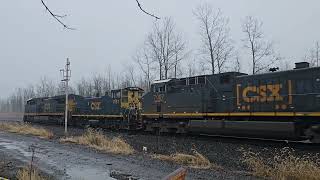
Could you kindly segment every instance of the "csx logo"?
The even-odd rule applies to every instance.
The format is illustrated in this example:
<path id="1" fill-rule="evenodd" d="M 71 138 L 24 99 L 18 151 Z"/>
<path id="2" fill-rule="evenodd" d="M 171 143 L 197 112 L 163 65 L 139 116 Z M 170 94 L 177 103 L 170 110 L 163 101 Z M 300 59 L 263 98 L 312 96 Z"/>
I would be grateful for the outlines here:
<path id="1" fill-rule="evenodd" d="M 287 106 L 292 104 L 293 102 L 292 89 L 292 82 L 293 81 L 289 80 L 286 82 L 275 84 L 271 84 L 256 86 L 252 86 L 242 87 L 241 84 L 237 84 L 236 90 L 237 96 L 237 102 L 238 108 L 240 108 L 243 110 L 250 110 L 250 103 L 254 103 L 252 104 L 259 103 L 275 102 L 277 103 L 272 103 L 274 106 L 275 110 L 278 110 L 281 106 L 281 109 L 285 110 Z"/>
<path id="2" fill-rule="evenodd" d="M 280 91 L 282 87 L 282 84 L 272 84 L 274 85 L 269 85 L 253 86 L 249 86 L 243 89 L 242 92 L 242 97 L 244 102 L 252 102 L 250 103 L 257 102 L 268 102 L 279 101 L 283 101 L 283 97 L 280 95 Z"/>
<path id="3" fill-rule="evenodd" d="M 74 100 L 69 100 L 68 105 L 68 110 L 71 112 L 75 110 L 76 106 L 76 104 Z"/>
<path id="4" fill-rule="evenodd" d="M 162 94 L 157 94 L 155 95 L 154 96 L 154 101 L 155 103 L 159 103 L 163 102 L 163 98 L 164 98 Z"/>
<path id="5" fill-rule="evenodd" d="M 101 108 L 101 102 L 92 102 L 91 105 L 91 110 L 100 110 Z"/>

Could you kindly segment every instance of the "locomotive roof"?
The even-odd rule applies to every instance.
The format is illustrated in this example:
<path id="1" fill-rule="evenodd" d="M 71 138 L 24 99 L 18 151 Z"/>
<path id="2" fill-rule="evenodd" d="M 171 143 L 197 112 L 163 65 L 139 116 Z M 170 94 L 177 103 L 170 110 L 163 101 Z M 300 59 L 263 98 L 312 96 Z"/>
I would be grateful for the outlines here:
<path id="1" fill-rule="evenodd" d="M 123 88 L 125 89 L 135 91 L 145 91 L 141 88 L 137 87 L 126 87 L 128 88 Z"/>
<path id="2" fill-rule="evenodd" d="M 270 75 L 279 75 L 287 73 L 301 72 L 311 70 L 311 71 L 314 70 L 320 70 L 320 67 L 308 67 L 304 68 L 294 69 L 279 71 L 273 72 L 267 72 L 259 74 L 256 74 L 252 75 L 254 74 L 248 75 L 249 74 L 243 75 L 238 76 L 238 78 L 254 77 L 258 77 Z"/>
<path id="3" fill-rule="evenodd" d="M 155 80 L 152 84 L 168 83 L 169 82 L 173 80 L 179 80 L 188 78 L 201 77 L 207 77 L 218 76 L 231 75 L 240 76 L 249 75 L 245 73 L 230 71 L 232 72 L 226 72 L 218 74 L 210 74 L 202 75 L 194 76 L 186 77 L 178 78 L 174 78 L 159 80 Z"/>
<path id="4" fill-rule="evenodd" d="M 27 102 L 33 100 L 43 99 L 41 98 L 29 98 L 27 101 Z"/>
<path id="5" fill-rule="evenodd" d="M 52 99 L 56 99 L 65 98 L 65 95 L 57 95 L 59 96 L 45 97 L 41 97 L 31 98 L 27 100 L 27 102 L 33 100 L 43 100 Z M 73 97 L 71 96 L 78 97 L 83 97 L 78 95 L 73 94 L 69 94 L 69 97 Z"/>
<path id="6" fill-rule="evenodd" d="M 152 84 L 166 83 L 172 80 L 173 79 L 166 79 L 162 80 L 155 80 Z"/>
<path id="7" fill-rule="evenodd" d="M 142 88 L 138 87 L 125 87 L 127 88 L 118 89 L 114 89 L 110 91 L 120 91 L 124 89 L 126 90 L 139 91 L 144 91 Z"/>

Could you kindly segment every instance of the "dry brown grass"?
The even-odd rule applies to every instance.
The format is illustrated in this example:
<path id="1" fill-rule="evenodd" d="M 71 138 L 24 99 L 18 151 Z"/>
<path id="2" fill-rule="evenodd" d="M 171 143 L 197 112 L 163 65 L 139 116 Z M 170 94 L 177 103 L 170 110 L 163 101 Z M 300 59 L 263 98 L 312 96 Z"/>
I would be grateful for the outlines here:
<path id="1" fill-rule="evenodd" d="M 252 170 L 254 175 L 262 177 L 269 177 L 273 179 L 278 179 L 285 180 L 289 179 L 300 180 L 320 180 L 320 159 L 317 157 L 313 157 L 305 155 L 306 156 L 299 157 L 293 154 L 293 150 L 289 148 L 283 148 L 274 157 L 270 159 L 266 159 L 262 157 L 260 153 L 256 153 L 249 151 L 243 151 L 243 162 L 247 164 L 250 169 Z"/>
<path id="2" fill-rule="evenodd" d="M 170 161 L 179 164 L 187 166 L 192 168 L 203 169 L 215 168 L 219 168 L 220 167 L 210 162 L 206 157 L 194 150 L 192 155 L 189 154 L 177 153 L 170 155 L 164 155 L 156 154 L 152 156 L 153 158 L 165 161 Z"/>
<path id="3" fill-rule="evenodd" d="M 119 137 L 112 138 L 112 139 L 105 136 L 103 134 L 101 131 L 97 131 L 92 129 L 88 129 L 82 136 L 74 137 L 68 137 L 60 139 L 60 142 L 69 143 L 74 143 L 82 145 L 85 145 L 103 152 L 105 152 L 117 154 L 122 154 L 126 155 L 133 154 L 134 150 L 126 141 Z"/>
<path id="4" fill-rule="evenodd" d="M 27 135 L 31 135 L 38 136 L 42 138 L 45 138 L 50 139 L 53 137 L 53 133 L 52 132 L 40 127 L 34 127 L 31 125 L 27 123 L 0 123 L 0 130 L 15 133 Z"/>
<path id="5" fill-rule="evenodd" d="M 40 175 L 37 170 L 33 169 L 31 172 L 29 168 L 22 168 L 24 169 L 20 169 L 17 174 L 16 178 L 19 180 L 31 180 L 29 179 L 36 180 L 45 180 L 45 178 Z M 31 174 L 31 179 L 30 177 Z"/>

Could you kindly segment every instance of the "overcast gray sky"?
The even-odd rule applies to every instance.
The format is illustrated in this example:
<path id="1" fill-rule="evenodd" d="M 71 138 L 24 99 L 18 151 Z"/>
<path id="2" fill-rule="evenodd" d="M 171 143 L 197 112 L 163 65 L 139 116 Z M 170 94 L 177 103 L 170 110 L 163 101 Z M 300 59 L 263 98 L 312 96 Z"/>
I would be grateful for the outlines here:
<path id="1" fill-rule="evenodd" d="M 6 96 L 16 88 L 37 82 L 40 77 L 45 75 L 59 80 L 59 70 L 64 64 L 67 56 L 72 60 L 73 80 L 79 79 L 83 76 L 88 76 L 95 72 L 103 72 L 109 64 L 114 71 L 120 70 L 123 65 L 130 60 L 135 51 L 143 42 L 146 35 L 151 29 L 154 19 L 139 11 L 134 0 L 47 0 L 48 5 L 58 14 L 69 14 L 65 21 L 69 25 L 78 29 L 74 31 L 65 30 L 47 14 L 40 0 L 2 0 L 0 8 L 0 70 L 0 97 Z M 320 0 L 232 0 L 209 0 L 213 7 L 221 9 L 225 16 L 230 18 L 231 34 L 237 48 L 243 47 L 240 40 L 244 37 L 241 28 L 241 22 L 247 14 L 255 16 L 264 22 L 264 31 L 267 37 L 275 42 L 276 49 L 284 57 L 294 62 L 300 61 L 316 40 L 320 40 L 320 26 L 319 22 L 320 14 Z M 199 48 L 200 40 L 198 34 L 198 23 L 192 13 L 193 9 L 206 0 L 140 0 L 144 7 L 149 11 L 161 17 L 171 16 L 177 24 L 177 29 L 181 31 L 187 40 L 190 48 L 195 49 Z"/>

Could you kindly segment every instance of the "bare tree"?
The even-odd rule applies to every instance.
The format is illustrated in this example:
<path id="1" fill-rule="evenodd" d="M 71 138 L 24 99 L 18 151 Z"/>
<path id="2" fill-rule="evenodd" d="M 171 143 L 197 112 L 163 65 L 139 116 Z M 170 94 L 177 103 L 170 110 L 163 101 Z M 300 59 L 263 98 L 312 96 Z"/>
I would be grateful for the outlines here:
<path id="1" fill-rule="evenodd" d="M 315 46 L 311 49 L 310 49 L 309 53 L 305 56 L 305 60 L 309 62 L 311 66 L 316 67 L 314 66 L 318 67 L 320 64 L 319 65 L 320 61 L 320 48 L 319 41 L 316 41 Z"/>
<path id="2" fill-rule="evenodd" d="M 78 94 L 82 96 L 101 96 L 105 95 L 105 93 L 110 91 L 109 86 L 109 82 L 108 80 L 104 75 L 100 74 L 96 73 L 98 74 L 93 74 L 91 77 L 87 78 L 83 78 L 79 81 L 75 83 L 76 90 L 75 93 Z"/>
<path id="3" fill-rule="evenodd" d="M 54 96 L 56 93 L 56 85 L 53 80 L 52 80 L 47 77 L 42 77 L 40 80 L 40 81 L 37 86 L 37 96 L 40 97 L 45 97 Z"/>
<path id="4" fill-rule="evenodd" d="M 136 86 L 136 81 L 135 68 L 133 64 L 128 64 L 124 66 L 125 68 L 125 80 L 127 83 L 127 87 L 130 86 Z"/>
<path id="5" fill-rule="evenodd" d="M 210 66 L 208 68 L 207 63 L 207 62 L 200 61 L 198 64 L 199 68 L 199 75 L 203 75 L 212 73 Z"/>
<path id="6" fill-rule="evenodd" d="M 187 63 L 187 75 L 188 77 L 195 76 L 197 74 L 196 61 L 194 58 L 193 60 L 189 60 Z"/>
<path id="7" fill-rule="evenodd" d="M 180 35 L 179 35 L 175 38 L 177 38 L 174 43 L 175 43 L 174 46 L 175 55 L 171 66 L 173 67 L 174 73 L 174 78 L 177 78 L 179 65 L 182 60 L 186 59 L 186 57 L 192 52 L 186 52 L 186 46 L 187 46 L 185 41 L 184 41 Z"/>
<path id="8" fill-rule="evenodd" d="M 42 5 L 44 6 L 47 12 L 49 12 L 50 15 L 60 24 L 66 29 L 73 30 L 75 30 L 75 28 L 72 28 L 64 23 L 63 20 L 63 18 L 67 17 L 67 15 L 59 15 L 53 12 L 47 5 L 44 1 L 45 0 L 41 0 Z M 136 0 L 137 5 L 142 12 L 156 19 L 160 19 L 159 17 L 151 13 L 150 13 L 144 9 L 139 1 L 140 0 Z"/>
<path id="9" fill-rule="evenodd" d="M 283 59 L 280 63 L 280 69 L 284 71 L 292 69 L 292 65 L 291 67 L 292 63 L 290 60 Z"/>
<path id="10" fill-rule="evenodd" d="M 77 95 L 78 94 L 82 96 L 85 96 L 85 91 L 84 84 L 82 82 L 85 82 L 85 79 L 83 78 L 82 77 L 81 81 L 80 80 L 77 84 L 76 82 L 76 86 L 75 86 L 77 91 Z"/>
<path id="11" fill-rule="evenodd" d="M 31 98 L 35 97 L 35 95 L 34 86 L 29 85 L 28 87 L 24 88 L 18 88 L 8 97 L 4 99 L 0 99 L 0 112 L 23 112 L 26 101 Z"/>
<path id="12" fill-rule="evenodd" d="M 240 72 L 241 70 L 241 68 L 240 57 L 238 53 L 235 57 L 234 71 L 236 72 Z"/>
<path id="13" fill-rule="evenodd" d="M 150 16 L 155 18 L 156 19 L 161 19 L 157 16 L 155 16 L 155 15 L 148 12 L 144 9 L 142 8 L 141 3 L 137 0 L 136 1 L 138 6 L 142 12 Z"/>
<path id="14" fill-rule="evenodd" d="M 45 7 L 46 11 L 48 11 L 51 16 L 60 24 L 66 29 L 73 30 L 75 30 L 75 28 L 72 28 L 65 24 L 65 23 L 61 20 L 67 16 L 68 15 L 60 15 L 53 13 L 54 12 L 50 10 L 46 3 L 42 0 L 41 1 L 42 5 Z"/>
<path id="15" fill-rule="evenodd" d="M 226 65 L 227 60 L 229 59 L 232 54 L 233 48 L 232 42 L 229 36 L 230 29 L 228 27 L 229 19 L 223 16 L 221 10 L 214 11 L 212 7 L 208 3 L 198 6 L 194 12 L 195 17 L 199 20 L 200 24 L 200 34 L 202 42 L 202 46 L 200 50 L 200 53 L 205 56 L 207 60 L 211 66 L 211 71 L 213 75 L 216 71 L 215 70 L 217 67 L 218 73 L 224 72 L 223 71 Z"/>
<path id="16" fill-rule="evenodd" d="M 171 18 L 165 18 L 161 23 L 155 22 L 152 32 L 148 35 L 147 42 L 146 42 L 149 49 L 149 57 L 153 57 L 151 58 L 158 63 L 159 67 L 158 66 L 159 72 L 159 79 L 167 79 L 170 70 L 177 66 L 178 62 L 183 59 L 183 53 L 186 47 L 186 43 L 182 40 L 181 35 L 176 32 L 175 24 Z"/>
<path id="17" fill-rule="evenodd" d="M 25 101 L 26 101 L 31 98 L 35 97 L 36 93 L 35 94 L 35 89 L 33 85 L 29 85 L 28 87 L 24 88 L 23 92 L 24 96 L 23 94 Z"/>
<path id="18" fill-rule="evenodd" d="M 50 79 L 46 77 L 42 77 L 39 82 L 35 85 L 30 85 L 24 88 L 18 88 L 11 93 L 7 98 L 1 99 L 0 100 L 0 112 L 22 112 L 24 111 L 24 107 L 28 99 L 38 97 L 47 97 L 51 96 L 60 95 L 64 93 L 64 86 L 60 84 L 56 84 L 55 82 Z M 75 93 L 74 89 L 70 86 L 69 93 Z"/>
<path id="19" fill-rule="evenodd" d="M 65 94 L 65 83 L 64 82 L 60 82 L 60 84 L 59 82 L 56 88 L 56 95 L 61 95 Z"/>
<path id="20" fill-rule="evenodd" d="M 114 82 L 112 74 L 111 66 L 109 64 L 108 67 L 106 69 L 105 73 L 107 78 L 106 79 L 107 82 L 105 84 L 105 88 L 106 92 L 110 93 L 109 92 L 113 89 L 114 89 L 113 82 Z"/>
<path id="21" fill-rule="evenodd" d="M 276 62 L 280 60 L 279 56 L 275 54 L 273 47 L 273 43 L 271 42 L 266 41 L 264 35 L 262 31 L 262 27 L 263 23 L 257 19 L 251 16 L 247 16 L 243 22 L 242 27 L 242 29 L 245 34 L 245 39 L 243 39 L 244 45 L 245 48 L 249 49 L 252 59 L 251 58 L 252 64 L 252 73 L 255 74 L 267 69 L 269 67 Z"/>
<path id="22" fill-rule="evenodd" d="M 94 91 L 94 95 L 98 97 L 102 95 L 103 87 L 104 78 L 99 74 L 96 74 L 92 76 L 93 87 Z"/>
<path id="23" fill-rule="evenodd" d="M 76 85 L 77 94 L 81 95 L 82 96 L 94 96 L 94 89 L 92 83 L 91 85 L 91 80 L 87 80 L 84 78 L 81 79 L 81 80 L 75 83 Z"/>
<path id="24" fill-rule="evenodd" d="M 146 92 L 150 90 L 151 82 L 153 80 L 153 76 L 154 66 L 155 61 L 153 61 L 151 57 L 149 57 L 150 54 L 147 49 L 145 45 L 144 47 L 142 47 L 140 51 L 138 51 L 136 55 L 133 58 L 138 65 L 143 74 L 144 75 L 147 86 Z"/>

